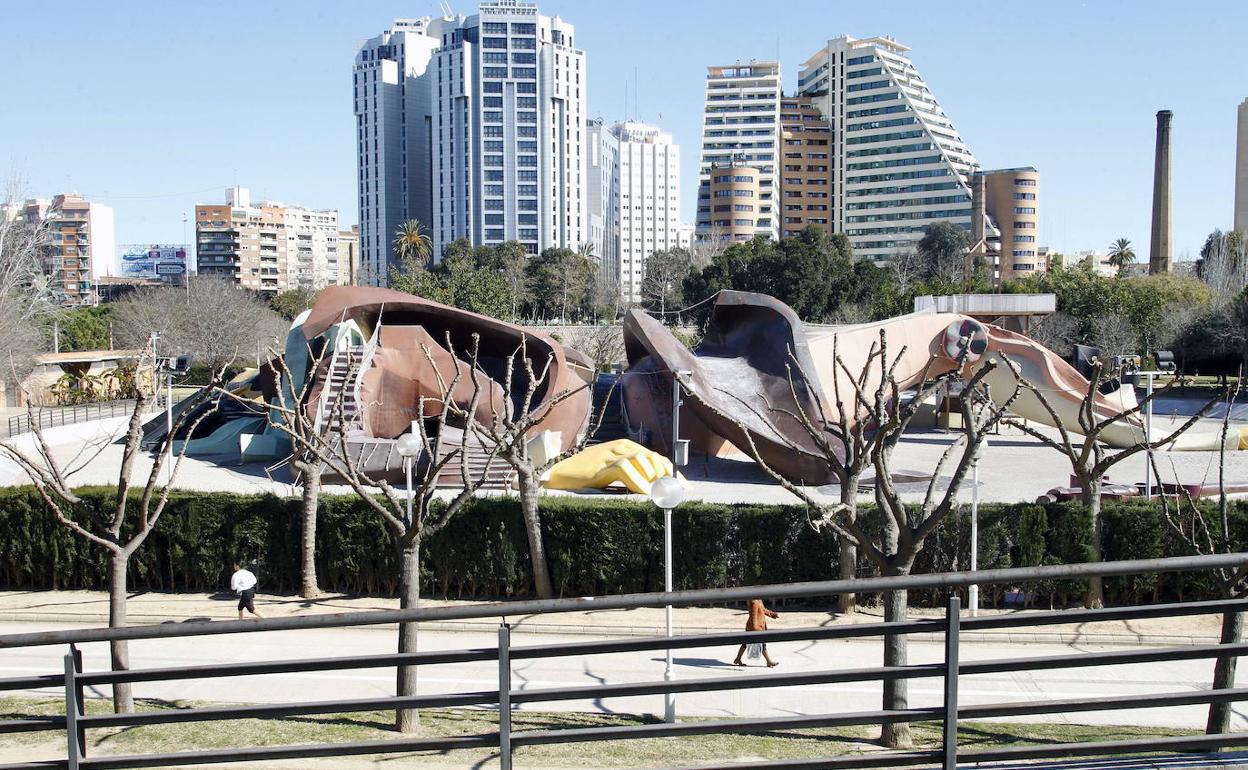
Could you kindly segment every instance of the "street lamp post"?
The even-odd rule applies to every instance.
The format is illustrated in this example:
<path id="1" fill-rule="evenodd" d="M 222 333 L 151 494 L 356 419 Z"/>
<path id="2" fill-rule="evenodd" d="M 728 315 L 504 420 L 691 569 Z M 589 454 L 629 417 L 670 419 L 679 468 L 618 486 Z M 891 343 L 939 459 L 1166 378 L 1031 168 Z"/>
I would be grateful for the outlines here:
<path id="1" fill-rule="evenodd" d="M 406 484 L 406 526 L 411 528 L 413 521 L 413 463 L 415 458 L 419 456 L 423 449 L 422 443 L 418 436 L 412 433 L 405 433 L 396 440 L 396 448 L 403 460 Z"/>
<path id="2" fill-rule="evenodd" d="M 979 495 L 978 466 L 983 454 L 989 443 L 987 436 L 983 436 L 981 443 L 972 456 L 971 470 L 972 474 L 970 524 L 970 571 L 975 572 L 978 568 L 978 548 L 979 544 L 978 521 L 978 499 Z M 977 616 L 979 609 L 979 588 L 977 584 L 971 584 L 968 589 L 968 601 L 971 617 Z"/>
<path id="3" fill-rule="evenodd" d="M 654 482 L 651 489 L 650 496 L 655 505 L 663 511 L 664 519 L 664 570 L 665 592 L 670 593 L 674 590 L 673 582 L 672 529 L 672 510 L 680 505 L 685 499 L 685 490 L 683 484 L 673 476 L 666 476 Z M 674 692 L 665 692 L 664 717 L 666 722 L 671 723 L 676 721 Z M 674 680 L 671 646 L 666 649 L 664 678 L 668 683 Z M 669 604 L 665 608 L 666 637 L 670 640 L 673 636 L 673 607 Z"/>
<path id="4" fill-rule="evenodd" d="M 1152 489 L 1153 485 L 1151 436 L 1152 432 L 1153 404 L 1152 398 L 1153 392 L 1154 376 L 1160 372 L 1154 371 L 1139 372 L 1146 377 L 1146 397 L 1144 433 L 1146 446 L 1145 451 L 1145 472 L 1144 495 L 1146 500 L 1150 500 L 1152 496 Z"/>
<path id="5" fill-rule="evenodd" d="M 685 446 L 680 439 L 680 427 L 679 414 L 680 408 L 683 403 L 681 389 L 680 376 L 688 377 L 693 373 L 686 370 L 673 371 L 672 408 L 672 433 L 670 450 L 674 473 L 676 468 L 687 464 L 688 458 Z"/>

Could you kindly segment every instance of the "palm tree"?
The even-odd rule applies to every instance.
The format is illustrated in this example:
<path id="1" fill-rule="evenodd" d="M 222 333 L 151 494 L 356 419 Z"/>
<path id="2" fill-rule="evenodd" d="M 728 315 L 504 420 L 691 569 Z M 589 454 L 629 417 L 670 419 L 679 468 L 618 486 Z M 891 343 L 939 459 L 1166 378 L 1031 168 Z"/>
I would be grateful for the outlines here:
<path id="1" fill-rule="evenodd" d="M 1136 256 L 1129 239 L 1125 238 L 1119 238 L 1111 245 L 1107 260 L 1109 264 L 1116 267 L 1120 273 L 1122 268 L 1127 265 L 1135 262 Z"/>
<path id="2" fill-rule="evenodd" d="M 396 231 L 393 244 L 396 255 L 404 262 L 415 261 L 427 264 L 432 252 L 432 242 L 421 222 L 416 219 L 408 219 L 402 223 Z"/>

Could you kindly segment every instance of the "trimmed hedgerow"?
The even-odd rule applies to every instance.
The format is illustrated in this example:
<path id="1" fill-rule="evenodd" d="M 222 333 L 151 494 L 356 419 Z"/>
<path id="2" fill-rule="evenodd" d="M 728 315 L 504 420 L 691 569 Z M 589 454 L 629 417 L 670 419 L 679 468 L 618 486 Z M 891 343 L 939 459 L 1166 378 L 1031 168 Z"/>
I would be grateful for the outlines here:
<path id="1" fill-rule="evenodd" d="M 131 561 L 132 588 L 165 591 L 213 591 L 225 587 L 233 558 L 254 561 L 267 591 L 294 592 L 299 584 L 299 500 L 265 495 L 174 492 L 160 524 Z M 830 579 L 838 575 L 838 549 L 833 535 L 812 529 L 798 506 L 691 503 L 673 513 L 676 588 L 688 589 Z M 563 596 L 652 591 L 662 588 L 662 514 L 646 501 L 592 497 L 551 497 L 543 499 L 544 538 L 555 588 Z M 519 597 L 531 593 L 529 555 L 517 500 L 492 497 L 477 499 L 424 546 L 422 562 L 425 594 L 454 598 Z M 106 586 L 108 569 L 100 551 L 58 525 L 31 487 L 0 489 L 0 587 L 11 589 L 98 589 Z M 1091 555 L 1088 512 L 1075 503 L 980 504 L 980 569 L 1089 561 Z M 394 541 L 378 517 L 355 497 L 324 495 L 321 502 L 318 568 L 322 588 L 335 592 L 394 595 L 400 558 Z M 1169 531 L 1156 504 L 1138 502 L 1104 504 L 1106 560 L 1183 555 L 1186 549 Z M 1216 590 L 1211 576 L 1196 573 L 1106 579 L 1107 600 L 1119 604 L 1212 597 Z M 949 518 L 928 541 L 915 566 L 915 572 L 955 571 L 969 567 L 969 514 L 964 510 Z M 1081 600 L 1084 586 L 1079 580 L 1027 585 L 1025 598 L 1030 604 L 1061 606 Z M 1238 549 L 1248 548 L 1248 504 L 1236 502 L 1232 511 L 1232 533 Z M 985 586 L 981 594 L 986 603 L 1001 603 L 1014 586 Z M 942 602 L 937 592 L 913 592 L 915 604 Z M 881 527 L 874 508 L 860 511 L 865 528 Z M 90 487 L 80 493 L 106 503 L 110 490 Z M 860 557 L 857 574 L 873 575 L 873 564 Z"/>

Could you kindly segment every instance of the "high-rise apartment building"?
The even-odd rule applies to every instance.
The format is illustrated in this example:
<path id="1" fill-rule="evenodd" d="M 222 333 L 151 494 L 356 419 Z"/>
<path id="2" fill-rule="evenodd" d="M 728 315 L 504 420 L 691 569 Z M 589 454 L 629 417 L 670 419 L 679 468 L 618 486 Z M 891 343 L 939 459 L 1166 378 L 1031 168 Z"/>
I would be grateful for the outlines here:
<path id="1" fill-rule="evenodd" d="M 724 217 L 714 215 L 712 197 L 712 176 L 714 167 L 748 166 L 757 170 L 757 198 L 753 203 L 754 234 L 774 238 L 779 232 L 779 217 L 776 208 L 778 147 L 780 139 L 780 109 L 782 90 L 780 63 L 773 61 L 752 61 L 747 64 L 709 67 L 706 81 L 696 229 L 698 238 L 723 239 L 726 235 L 714 222 Z M 741 230 L 734 227 L 734 238 Z"/>
<path id="2" fill-rule="evenodd" d="M 972 229 L 969 177 L 979 166 L 906 53 L 910 49 L 890 38 L 857 39 L 843 36 L 832 39 L 800 67 L 798 92 L 810 97 L 830 126 L 829 223 L 833 230 L 848 234 L 857 257 L 881 260 L 913 249 L 929 224 L 944 221 Z"/>
<path id="3" fill-rule="evenodd" d="M 509 0 L 482 3 L 478 14 L 443 23 L 429 71 L 434 104 L 431 134 L 434 146 L 432 174 L 434 201 L 432 237 L 436 254 L 457 238 L 467 238 L 475 245 L 492 245 L 515 239 L 532 255 L 550 247 L 577 248 L 589 238 L 586 167 L 588 141 L 585 114 L 587 87 L 585 53 L 575 47 L 574 26 L 557 17 L 542 16 L 535 4 Z"/>
<path id="4" fill-rule="evenodd" d="M 1049 270 L 1047 257 L 1040 252 L 1039 213 L 1039 173 L 1032 167 L 979 171 L 977 175 L 983 179 L 982 192 L 986 217 L 985 232 L 996 253 L 997 281 L 1003 282 Z"/>
<path id="5" fill-rule="evenodd" d="M 396 264 L 393 245 L 395 234 L 404 221 L 415 218 L 429 228 L 432 223 L 431 147 L 429 141 L 433 104 L 427 71 L 443 21 L 427 19 L 397 19 L 390 29 L 364 43 L 356 54 L 354 68 L 354 108 L 357 136 L 357 184 L 360 222 L 361 278 L 369 284 L 385 284 L 391 266 Z"/>
<path id="6" fill-rule="evenodd" d="M 779 213 L 781 224 L 781 238 L 796 237 L 809 224 L 829 232 L 833 231 L 830 215 L 830 154 L 831 130 L 828 122 L 814 104 L 810 96 L 785 97 L 781 102 L 781 157 Z"/>
<path id="7" fill-rule="evenodd" d="M 621 297 L 630 302 L 640 301 L 647 257 L 656 252 L 680 246 L 679 187 L 679 148 L 670 135 L 656 127 L 628 120 L 606 129 L 598 121 L 589 125 L 590 148 L 588 208 L 590 212 L 591 241 L 605 278 L 617 286 Z"/>
<path id="8" fill-rule="evenodd" d="M 314 210 L 267 201 L 252 204 L 248 188 L 234 187 L 226 191 L 227 201 L 222 204 L 197 204 L 195 210 L 198 273 L 230 278 L 243 288 L 269 294 L 296 288 L 320 288 L 340 281 L 338 216 L 336 210 Z"/>
<path id="9" fill-rule="evenodd" d="M 97 305 L 96 279 L 116 273 L 113 265 L 116 249 L 112 208 L 73 194 L 59 194 L 50 199 L 33 199 L 25 201 L 20 216 L 31 225 L 44 224 L 48 230 L 48 242 L 43 251 L 43 270 L 55 301 L 68 308 Z"/>

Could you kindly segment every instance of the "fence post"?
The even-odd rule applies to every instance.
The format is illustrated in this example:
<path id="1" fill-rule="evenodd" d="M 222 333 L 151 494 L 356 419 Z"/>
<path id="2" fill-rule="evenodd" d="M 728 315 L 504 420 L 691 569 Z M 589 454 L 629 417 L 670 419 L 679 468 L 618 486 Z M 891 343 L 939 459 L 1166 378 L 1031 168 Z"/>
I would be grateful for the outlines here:
<path id="1" fill-rule="evenodd" d="M 504 622 L 498 628 L 498 664 L 499 740 L 500 770 L 512 770 L 511 730 L 511 706 L 510 695 L 511 683 L 510 652 L 510 626 Z"/>
<path id="2" fill-rule="evenodd" d="M 81 651 L 71 644 L 70 651 L 64 658 L 64 686 L 66 721 L 67 757 L 67 770 L 78 770 L 86 754 L 85 731 L 78 723 L 83 715 L 84 703 L 82 687 L 77 680 L 77 675 L 82 672 L 82 660 Z"/>
<path id="3" fill-rule="evenodd" d="M 945 652 L 943 762 L 943 770 L 957 770 L 958 696 L 959 664 L 960 602 L 958 595 L 949 596 L 946 615 Z"/>

